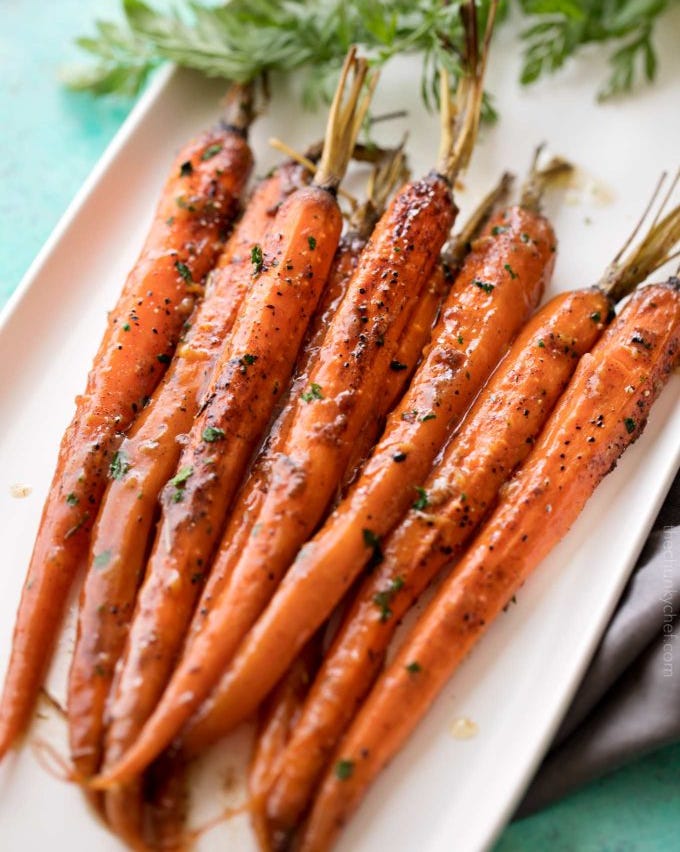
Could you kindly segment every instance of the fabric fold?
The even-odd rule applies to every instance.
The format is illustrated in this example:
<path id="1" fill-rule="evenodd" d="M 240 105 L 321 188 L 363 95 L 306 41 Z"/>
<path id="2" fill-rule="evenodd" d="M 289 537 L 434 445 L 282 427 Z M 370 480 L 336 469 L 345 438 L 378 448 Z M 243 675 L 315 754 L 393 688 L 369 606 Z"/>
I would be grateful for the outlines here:
<path id="1" fill-rule="evenodd" d="M 680 645 L 677 615 L 680 610 L 680 475 L 675 480 L 604 636 L 548 753 L 514 816 L 519 819 L 539 810 L 570 792 L 658 748 L 680 740 Z"/>

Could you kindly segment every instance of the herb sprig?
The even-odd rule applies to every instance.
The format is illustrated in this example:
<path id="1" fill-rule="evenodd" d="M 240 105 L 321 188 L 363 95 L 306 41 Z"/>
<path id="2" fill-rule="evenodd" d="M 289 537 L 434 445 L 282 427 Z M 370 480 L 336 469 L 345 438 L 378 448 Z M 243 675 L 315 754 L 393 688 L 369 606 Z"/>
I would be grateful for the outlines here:
<path id="1" fill-rule="evenodd" d="M 234 0 L 222 6 L 208 6 L 196 0 L 180 0 L 170 11 L 161 11 L 140 0 L 122 0 L 125 23 L 97 22 L 95 36 L 79 38 L 76 43 L 94 58 L 94 65 L 73 69 L 65 75 L 68 86 L 98 94 L 134 95 L 141 89 L 151 71 L 166 59 L 209 75 L 243 83 L 270 72 L 288 72 L 299 69 L 304 71 L 303 101 L 308 108 L 330 98 L 343 57 L 351 44 L 358 44 L 374 64 L 381 65 L 396 55 L 419 53 L 423 62 L 421 89 L 424 100 L 432 108 L 436 104 L 438 67 L 445 66 L 455 78 L 459 73 L 458 59 L 451 48 L 462 45 L 459 2 L 444 3 L 439 0 L 285 0 Z M 644 79 L 653 80 L 658 66 L 652 38 L 655 25 L 672 2 L 666 0 L 517 0 L 519 11 L 529 24 L 520 37 L 524 45 L 521 80 L 525 85 L 557 70 L 589 44 L 606 44 L 614 48 L 609 56 L 611 72 L 598 94 L 602 99 L 630 91 Z M 480 0 L 480 17 L 482 27 L 490 0 Z M 493 117 L 493 108 L 486 102 L 486 117 Z"/>

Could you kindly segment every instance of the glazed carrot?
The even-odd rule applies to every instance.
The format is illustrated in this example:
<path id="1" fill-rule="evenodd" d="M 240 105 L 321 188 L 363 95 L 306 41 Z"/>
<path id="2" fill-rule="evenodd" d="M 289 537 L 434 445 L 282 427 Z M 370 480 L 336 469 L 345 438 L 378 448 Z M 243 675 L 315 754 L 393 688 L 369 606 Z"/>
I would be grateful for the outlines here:
<path id="1" fill-rule="evenodd" d="M 607 317 L 610 300 L 596 289 L 558 296 L 526 326 L 482 393 L 442 459 L 424 483 L 404 521 L 384 543 L 384 561 L 364 581 L 315 682 L 289 746 L 267 803 L 267 815 L 275 833 L 287 834 L 297 823 L 339 738 L 381 668 L 388 645 L 401 618 L 441 568 L 450 562 L 485 514 L 502 482 L 523 458 L 569 378 L 578 357 L 591 348 L 604 325 L 590 316 Z M 545 341 L 543 349 L 536 346 L 539 340 Z"/>
<path id="2" fill-rule="evenodd" d="M 252 467 L 231 511 L 228 525 L 189 630 L 187 644 L 201 631 L 214 601 L 219 598 L 236 561 L 250 536 L 265 495 L 269 488 L 273 461 L 283 450 L 295 413 L 298 398 L 309 384 L 309 372 L 358 263 L 361 254 L 384 208 L 397 180 L 401 177 L 404 170 L 404 157 L 400 148 L 390 152 L 383 152 L 383 162 L 375 167 L 369 186 L 366 200 L 351 216 L 348 230 L 342 237 L 335 256 L 327 284 L 314 317 L 310 324 L 302 350 L 295 369 L 295 377 L 289 389 L 285 403 Z"/>
<path id="3" fill-rule="evenodd" d="M 553 264 L 554 237 L 546 220 L 516 209 L 510 219 L 493 219 L 485 240 L 471 253 L 448 297 L 430 348 L 399 405 L 388 419 L 386 430 L 351 490 L 319 532 L 301 552 L 267 608 L 249 634 L 221 685 L 197 718 L 190 742 L 209 742 L 217 732 L 250 714 L 291 662 L 300 646 L 328 615 L 369 560 L 380 552 L 380 537 L 389 531 L 418 495 L 414 488 L 424 481 L 434 457 L 539 299 Z M 520 233 L 531 234 L 531 242 L 519 243 Z M 510 263 L 515 277 L 504 268 Z"/>
<path id="4" fill-rule="evenodd" d="M 353 449 L 352 459 L 348 465 L 338 497 L 344 497 L 347 488 L 357 476 L 361 465 L 368 456 L 384 426 L 385 415 L 391 411 L 408 385 L 426 346 L 430 341 L 434 324 L 444 299 L 448 293 L 473 242 L 479 235 L 501 199 L 507 197 L 513 178 L 509 173 L 504 173 L 496 186 L 485 196 L 466 222 L 461 231 L 443 251 L 443 261 L 438 264 L 427 287 L 421 296 L 407 327 L 402 335 L 394 361 L 404 366 L 403 370 L 391 370 L 386 378 L 382 391 L 380 404 L 376 406 L 369 421 L 365 423 L 362 432 Z"/>
<path id="5" fill-rule="evenodd" d="M 384 433 L 353 487 L 320 531 L 304 547 L 270 603 L 245 640 L 224 679 L 194 721 L 192 731 L 186 735 L 190 748 L 201 747 L 250 714 L 291 662 L 300 646 L 329 614 L 365 565 L 380 556 L 380 538 L 398 521 L 418 495 L 415 487 L 423 482 L 436 455 L 505 350 L 534 308 L 553 269 L 554 237 L 546 219 L 516 208 L 491 220 L 486 234 L 469 256 L 446 301 L 431 344 L 404 397 L 389 418 Z M 522 232 L 529 236 L 527 243 L 521 240 Z"/>
<path id="6" fill-rule="evenodd" d="M 279 395 L 290 378 L 298 348 L 326 280 L 340 236 L 343 221 L 334 193 L 346 166 L 370 96 L 361 96 L 367 65 L 350 52 L 331 111 L 324 154 L 312 185 L 294 192 L 281 206 L 264 245 L 252 247 L 253 279 L 248 299 L 216 364 L 206 398 L 190 432 L 175 475 L 163 490 L 161 519 L 120 667 L 114 681 L 104 763 L 104 776 L 96 786 L 109 786 L 110 769 L 134 741 L 162 692 L 180 647 L 228 508 L 249 459 L 267 426 Z M 349 95 L 344 100 L 350 74 Z"/>
<path id="7" fill-rule="evenodd" d="M 526 456 L 575 368 L 579 357 L 591 349 L 613 315 L 611 291 L 620 299 L 664 261 L 680 234 L 680 209 L 651 229 L 627 261 L 610 265 L 599 284 L 589 290 L 575 291 L 557 296 L 528 323 L 482 392 L 425 482 L 411 510 L 386 541 L 383 563 L 364 580 L 323 664 L 280 765 L 280 771 L 267 802 L 267 815 L 275 835 L 286 837 L 305 810 L 327 760 L 381 668 L 388 645 L 401 618 L 441 569 L 452 563 L 494 503 L 499 488 Z M 536 195 L 531 180 L 528 195 Z"/>
<path id="8" fill-rule="evenodd" d="M 326 510 L 346 466 L 352 447 L 376 402 L 375 397 L 395 355 L 398 340 L 413 309 L 414 293 L 428 280 L 451 226 L 454 212 L 448 188 L 442 179 L 413 183 L 400 192 L 378 224 L 324 338 L 324 343 L 309 373 L 309 384 L 296 396 L 292 424 L 272 464 L 269 487 L 252 528 L 218 602 L 214 600 L 201 630 L 182 658 L 154 715 L 124 760 L 125 772 L 137 771 L 172 739 L 211 689 L 248 629 L 268 602 L 281 577 Z"/>
<path id="9" fill-rule="evenodd" d="M 249 776 L 250 808 L 252 822 L 262 848 L 268 847 L 268 828 L 263 809 L 267 794 L 278 770 L 278 763 L 291 732 L 297 728 L 297 717 L 317 665 L 317 657 L 320 652 L 322 636 L 318 635 L 311 640 L 267 701 L 262 725 L 256 741 L 256 748 Z M 415 366 L 425 343 L 428 339 L 442 296 L 471 242 L 497 202 L 508 190 L 511 178 L 506 174 L 473 214 L 451 248 L 446 251 L 451 267 L 438 264 L 432 279 L 418 303 L 408 327 L 403 334 L 397 353 L 397 359 L 402 363 Z M 390 371 L 382 393 L 390 406 L 412 371 Z M 362 459 L 374 425 L 373 421 L 369 427 L 365 424 L 354 454 L 355 458 Z M 237 516 L 234 534 L 238 534 L 240 524 L 247 523 L 248 511 Z M 344 477 L 350 477 L 355 464 L 351 461 Z M 275 447 L 270 447 L 270 452 L 276 453 Z M 229 549 L 235 547 L 230 540 Z M 193 622 L 200 621 L 197 614 Z M 213 572 L 209 586 L 214 580 Z"/>
<path id="10" fill-rule="evenodd" d="M 188 805 L 187 767 L 175 754 L 166 754 L 154 764 L 146 774 L 145 778 L 146 834 L 149 845 L 157 852 L 184 852 L 191 847 L 191 836 L 186 837 L 185 828 Z"/>
<path id="11" fill-rule="evenodd" d="M 274 218 L 274 210 L 293 190 L 309 180 L 299 165 L 288 162 L 259 184 L 210 277 L 205 298 L 189 321 L 190 326 L 164 379 L 120 447 L 117 458 L 130 472 L 110 482 L 92 535 L 89 564 L 80 603 L 78 634 L 69 680 L 69 727 L 73 765 L 84 779 L 98 770 L 102 747 L 104 703 L 112 681 L 114 667 L 122 651 L 141 578 L 160 491 L 175 470 L 181 450 L 177 437 L 190 430 L 213 364 L 238 315 L 250 281 L 252 246 L 261 243 Z M 110 554 L 104 566 L 101 554 Z"/>
<path id="12" fill-rule="evenodd" d="M 502 494 L 493 514 L 405 640 L 393 662 L 381 676 L 338 749 L 317 796 L 299 848 L 308 852 L 326 849 L 360 801 L 370 783 L 388 761 L 396 753 L 456 668 L 538 564 L 566 534 L 602 478 L 613 468 L 623 451 L 642 433 L 650 408 L 680 356 L 680 282 L 676 279 L 666 284 L 647 286 L 636 293 L 590 354 L 583 355 L 574 375 L 533 450 Z"/>
<path id="13" fill-rule="evenodd" d="M 110 473 L 115 474 L 120 468 L 115 455 L 121 437 L 161 379 L 208 271 L 213 265 L 221 247 L 221 235 L 233 219 L 252 166 L 252 156 L 245 137 L 250 117 L 243 89 L 237 86 L 232 92 L 226 120 L 184 148 L 175 162 L 144 247 L 108 320 L 107 328 L 91 369 L 84 394 L 76 398 L 76 413 L 62 440 L 57 465 L 42 516 L 18 612 L 11 655 L 0 712 L 0 758 L 25 729 L 49 660 L 67 597 L 77 570 L 86 557 L 93 522 Z"/>
<path id="14" fill-rule="evenodd" d="M 295 726 L 309 686 L 317 670 L 321 648 L 321 636 L 316 636 L 310 641 L 267 701 L 263 711 L 248 779 L 249 795 L 249 807 L 252 823 L 261 849 L 269 848 L 269 833 L 264 811 L 264 804 L 287 743 Z"/>
<path id="15" fill-rule="evenodd" d="M 321 519 L 349 459 L 351 448 L 374 404 L 377 389 L 389 371 L 402 369 L 393 359 L 400 336 L 413 309 L 412 290 L 426 286 L 455 215 L 451 189 L 455 177 L 470 156 L 479 120 L 484 62 L 479 60 L 475 33 L 471 75 L 465 86 L 467 97 L 457 137 L 452 139 L 448 120 L 439 170 L 406 185 L 392 202 L 377 226 L 324 341 L 324 347 L 310 374 L 310 384 L 299 397 L 294 421 L 281 454 L 276 460 L 272 484 L 263 501 L 253 531 L 230 574 L 219 602 L 213 602 L 201 632 L 184 654 L 159 705 L 144 731 L 107 780 L 121 780 L 135 773 L 171 741 L 213 687 L 231 656 L 269 599 L 302 544 Z M 264 691 L 259 686 L 237 712 L 251 713 L 286 670 L 303 643 L 294 646 L 287 640 L 274 660 L 275 675 L 263 674 Z M 222 701 L 210 702 L 208 713 L 222 734 Z M 224 715 L 225 725 L 232 725 L 232 714 Z M 443 99 L 445 111 L 449 102 L 447 90 Z M 289 653 L 284 666 L 279 661 Z"/>

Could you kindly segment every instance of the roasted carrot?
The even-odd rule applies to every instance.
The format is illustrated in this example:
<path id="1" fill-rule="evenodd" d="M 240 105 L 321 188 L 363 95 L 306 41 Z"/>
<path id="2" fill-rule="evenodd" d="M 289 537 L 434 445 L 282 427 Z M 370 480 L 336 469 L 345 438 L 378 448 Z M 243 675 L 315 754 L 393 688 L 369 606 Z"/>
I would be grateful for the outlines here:
<path id="1" fill-rule="evenodd" d="M 249 807 L 252 822 L 261 849 L 269 848 L 269 833 L 264 808 L 267 795 L 279 767 L 279 763 L 292 732 L 295 728 L 305 696 L 317 670 L 321 648 L 321 636 L 313 637 L 272 694 L 264 707 L 248 778 L 249 796 Z"/>
<path id="2" fill-rule="evenodd" d="M 301 340 L 326 280 L 340 236 L 343 221 L 334 193 L 349 159 L 370 95 L 361 96 L 368 65 L 350 52 L 331 111 L 324 153 L 312 185 L 294 192 L 281 206 L 264 245 L 252 247 L 253 281 L 248 299 L 216 364 L 206 398 L 190 432 L 175 475 L 163 490 L 161 520 L 120 666 L 114 681 L 104 763 L 104 775 L 96 786 L 107 786 L 112 779 L 109 770 L 133 742 L 160 696 L 177 655 L 229 505 L 249 459 L 271 417 L 276 401 L 289 379 Z"/>
<path id="3" fill-rule="evenodd" d="M 529 322 L 495 372 L 421 488 L 412 509 L 385 542 L 383 563 L 364 580 L 323 664 L 280 765 L 280 771 L 267 802 L 267 813 L 274 835 L 286 837 L 304 812 L 327 760 L 381 668 L 389 642 L 401 618 L 440 570 L 453 561 L 493 505 L 502 483 L 525 458 L 575 368 L 579 357 L 589 351 L 613 316 L 611 290 L 620 299 L 663 262 L 680 234 L 680 209 L 651 229 L 625 262 L 613 262 L 595 288 L 558 295 Z M 525 204 L 538 198 L 533 178 L 525 192 Z"/>
<path id="4" fill-rule="evenodd" d="M 240 311 L 250 280 L 252 246 L 261 243 L 274 219 L 275 209 L 293 190 L 308 181 L 308 173 L 295 163 L 286 163 L 258 185 L 209 279 L 205 298 L 190 319 L 190 326 L 164 379 L 120 447 L 117 459 L 130 472 L 110 481 L 92 536 L 89 564 L 80 603 L 78 633 L 69 679 L 69 726 L 73 766 L 84 779 L 98 771 L 102 747 L 104 704 L 112 681 L 114 667 L 122 651 L 142 575 L 160 491 L 175 470 L 182 446 L 176 438 L 190 430 L 213 364 Z M 110 554 L 104 565 L 101 554 Z"/>
<path id="5" fill-rule="evenodd" d="M 207 742 L 250 713 L 290 663 L 303 641 L 321 624 L 368 561 L 378 562 L 381 554 L 380 538 L 397 522 L 418 496 L 414 486 L 421 486 L 436 455 L 538 300 L 553 266 L 554 237 L 548 223 L 540 217 L 517 208 L 491 221 L 487 235 L 470 255 L 448 297 L 430 347 L 400 404 L 389 418 L 384 434 L 349 493 L 315 537 L 304 547 L 267 608 L 245 640 L 219 687 L 196 718 L 187 740 L 192 748 Z M 528 242 L 521 241 L 521 233 L 531 236 Z"/>
<path id="6" fill-rule="evenodd" d="M 466 93 L 458 135 L 452 138 L 451 122 L 446 121 L 439 171 L 409 184 L 395 197 L 375 230 L 324 341 L 324 347 L 310 375 L 310 386 L 301 394 L 283 454 L 276 461 L 272 484 L 263 502 L 251 535 L 231 572 L 218 606 L 214 601 L 203 628 L 181 660 L 169 686 L 148 725 L 117 767 L 106 776 L 108 781 L 123 779 L 138 771 L 168 744 L 213 687 L 241 640 L 263 608 L 300 547 L 322 517 L 346 464 L 354 441 L 374 403 L 374 391 L 389 369 L 401 369 L 392 358 L 400 335 L 414 306 L 410 292 L 426 285 L 455 215 L 451 189 L 456 175 L 470 157 L 477 129 L 482 95 L 482 78 L 493 19 L 492 13 L 482 60 L 478 57 L 475 25 L 471 25 L 470 73 L 463 88 Z M 273 678 L 260 693 L 259 688 L 248 703 L 238 707 L 250 714 L 286 669 L 303 643 L 297 644 Z M 211 717 L 221 716 L 222 700 L 209 704 Z M 445 115 L 450 102 L 447 89 L 443 98 Z M 230 727 L 233 715 L 227 713 L 223 720 Z"/>
<path id="7" fill-rule="evenodd" d="M 513 178 L 509 173 L 504 173 L 498 183 L 482 200 L 466 222 L 464 226 L 442 253 L 442 260 L 437 266 L 427 287 L 421 296 L 407 327 L 401 337 L 394 361 L 404 366 L 404 370 L 391 370 L 386 378 L 382 389 L 381 400 L 366 423 L 353 449 L 352 456 L 339 491 L 339 497 L 343 497 L 349 484 L 357 477 L 362 463 L 368 456 L 383 428 L 385 416 L 400 399 L 412 376 L 431 338 L 434 324 L 438 316 L 444 299 L 448 293 L 473 242 L 480 234 L 488 220 L 499 204 L 508 194 Z"/>
<path id="8" fill-rule="evenodd" d="M 347 289 L 360 257 L 378 219 L 382 213 L 396 182 L 404 170 L 404 157 L 400 148 L 389 152 L 383 152 L 383 162 L 376 165 L 369 184 L 366 201 L 358 207 L 351 216 L 348 230 L 342 237 L 335 256 L 327 284 L 314 317 L 310 324 L 302 350 L 295 369 L 295 376 L 282 409 L 252 467 L 230 513 L 230 519 L 189 630 L 187 644 L 200 632 L 215 600 L 219 599 L 231 570 L 250 536 L 265 495 L 269 488 L 274 459 L 282 452 L 295 413 L 298 397 L 309 385 L 309 371 L 322 345 L 327 330 Z"/>
<path id="9" fill-rule="evenodd" d="M 252 536 L 245 542 L 219 601 L 214 601 L 201 630 L 183 657 L 155 713 L 124 760 L 125 772 L 138 771 L 153 754 L 145 749 L 158 750 L 168 744 L 213 686 L 248 629 L 265 606 L 301 544 L 314 529 L 331 500 L 358 435 L 375 404 L 375 391 L 389 371 L 401 333 L 413 310 L 414 294 L 429 279 L 438 253 L 452 225 L 453 208 L 446 182 L 440 179 L 412 184 L 399 193 L 377 226 L 324 338 L 324 343 L 309 373 L 309 382 L 296 399 L 292 423 L 272 466 L 271 483 L 254 523 Z"/>
<path id="10" fill-rule="evenodd" d="M 312 679 L 312 667 L 309 662 L 309 656 L 315 649 L 320 650 L 323 637 L 320 633 L 310 641 L 265 704 L 264 720 L 257 738 L 255 753 L 249 776 L 252 822 L 262 848 L 269 848 L 269 835 L 264 806 L 269 789 L 277 776 L 280 760 L 287 740 L 298 727 L 298 715 Z M 442 300 L 473 238 L 477 236 L 500 198 L 507 194 L 512 178 L 505 173 L 499 183 L 482 202 L 452 245 L 446 249 L 447 263 L 438 265 L 428 286 L 419 301 L 408 327 L 404 332 L 397 351 L 397 359 L 402 363 L 416 365 L 421 352 L 429 338 L 432 326 Z M 353 477 L 357 464 L 363 459 L 371 445 L 377 418 L 375 414 L 370 423 L 365 425 L 344 476 L 346 481 Z M 391 371 L 382 392 L 389 403 L 378 406 L 382 411 L 389 409 L 413 371 Z M 238 524 L 245 521 L 242 514 L 238 519 Z"/>
<path id="11" fill-rule="evenodd" d="M 178 756 L 172 753 L 167 753 L 154 764 L 146 773 L 144 794 L 146 807 L 145 832 L 149 845 L 157 852 L 187 852 L 191 847 L 191 835 L 187 836 L 185 826 L 189 803 L 188 776 L 187 767 Z"/>
<path id="12" fill-rule="evenodd" d="M 291 732 L 297 728 L 297 718 L 317 664 L 323 636 L 313 637 L 266 702 L 249 775 L 250 809 L 254 829 L 263 848 L 268 846 L 268 829 L 263 808 L 268 791 L 278 772 L 278 763 Z M 448 281 L 453 276 L 472 240 L 476 236 L 500 198 L 507 193 L 511 179 L 507 173 L 482 202 L 450 248 L 446 250 L 447 260 L 446 273 L 443 264 L 438 265 L 431 281 L 418 303 L 408 327 L 404 332 L 397 351 L 397 358 L 403 363 L 415 365 L 429 334 Z M 410 371 L 390 372 L 382 392 L 389 401 L 396 397 Z M 242 525 L 247 525 L 252 509 L 252 496 L 247 503 L 250 511 L 241 513 L 231 520 L 235 527 L 234 534 L 237 538 Z M 363 458 L 366 439 L 370 440 L 373 424 L 365 425 L 354 455 L 358 459 Z M 359 233 L 365 229 L 365 213 L 359 212 Z M 230 551 L 240 549 L 240 542 L 234 547 L 233 538 L 227 535 Z M 202 620 L 197 612 L 193 627 L 198 631 Z M 266 484 L 261 477 L 256 487 L 266 491 Z M 350 477 L 354 464 L 352 460 L 345 476 Z M 217 572 L 213 571 L 206 592 L 212 584 Z M 269 453 L 276 453 L 276 442 L 269 447 Z M 369 191 L 369 209 L 373 208 L 370 199 L 375 193 Z M 202 603 L 210 605 L 205 595 Z M 304 363 L 308 366 L 309 358 L 304 358 Z M 309 383 L 303 375 L 303 385 Z"/>
<path id="13" fill-rule="evenodd" d="M 623 451 L 642 433 L 651 406 L 680 356 L 680 280 L 646 287 L 636 292 L 593 350 L 582 357 L 574 375 L 526 462 L 502 493 L 498 505 L 467 552 L 408 635 L 395 658 L 381 676 L 338 749 L 317 796 L 299 848 L 303 850 L 325 850 L 358 804 L 369 784 L 407 738 L 452 673 L 538 564 L 566 533 L 603 477 L 613 468 Z"/>
<path id="14" fill-rule="evenodd" d="M 506 218 L 493 219 L 485 236 L 467 260 L 445 304 L 430 347 L 400 404 L 389 418 L 384 434 L 349 493 L 315 537 L 304 547 L 267 608 L 249 634 L 221 684 L 196 721 L 191 742 L 210 741 L 216 733 L 251 713 L 291 662 L 300 647 L 328 615 L 369 560 L 379 558 L 381 537 L 397 522 L 417 496 L 415 487 L 424 481 L 434 457 L 539 299 L 553 266 L 554 236 L 546 220 L 517 208 Z M 520 242 L 520 233 L 530 234 L 530 242 Z M 504 268 L 511 264 L 514 277 Z"/>
<path id="15" fill-rule="evenodd" d="M 450 562 L 492 503 L 503 480 L 524 457 L 571 374 L 577 358 L 590 349 L 604 323 L 591 320 L 591 315 L 606 317 L 610 302 L 602 292 L 595 289 L 556 297 L 526 326 L 490 381 L 440 462 L 415 496 L 412 510 L 385 543 L 383 563 L 365 579 L 313 686 L 267 802 L 267 816 L 275 835 L 286 836 L 297 824 L 342 733 L 381 668 L 389 641 L 405 612 L 442 567 Z M 544 348 L 536 350 L 538 340 L 545 341 Z"/>
<path id="16" fill-rule="evenodd" d="M 117 476 L 123 462 L 114 454 L 124 433 L 162 378 L 203 282 L 221 247 L 222 234 L 233 219 L 253 164 L 245 135 L 251 114 L 242 87 L 233 88 L 225 121 L 186 146 L 176 160 L 141 253 L 108 320 L 107 328 L 93 363 L 84 394 L 76 398 L 76 412 L 62 440 L 56 468 L 42 516 L 18 612 L 11 655 L 0 712 L 0 758 L 24 730 L 50 658 L 63 609 L 78 569 L 86 557 L 92 527 L 109 475 Z"/>

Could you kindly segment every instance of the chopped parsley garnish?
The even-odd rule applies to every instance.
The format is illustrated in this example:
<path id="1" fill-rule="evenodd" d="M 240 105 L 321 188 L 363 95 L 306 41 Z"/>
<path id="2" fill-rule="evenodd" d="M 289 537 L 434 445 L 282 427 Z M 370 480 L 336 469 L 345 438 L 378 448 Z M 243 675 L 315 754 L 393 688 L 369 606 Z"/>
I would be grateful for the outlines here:
<path id="1" fill-rule="evenodd" d="M 308 244 L 311 251 L 315 250 L 317 243 L 316 238 L 313 236 L 309 236 L 308 239 Z"/>
<path id="2" fill-rule="evenodd" d="M 522 242 L 526 243 L 530 242 L 530 238 L 528 234 L 524 232 L 523 232 L 520 237 Z"/>
<path id="3" fill-rule="evenodd" d="M 168 483 L 176 488 L 171 497 L 172 502 L 177 503 L 181 502 L 184 498 L 184 492 L 183 490 L 187 481 L 194 471 L 192 466 L 183 466 L 178 472 Z"/>
<path id="4" fill-rule="evenodd" d="M 591 320 L 596 323 L 600 323 L 601 319 L 601 314 L 599 311 L 591 314 L 590 317 Z"/>
<path id="5" fill-rule="evenodd" d="M 212 426 L 207 426 L 203 431 L 202 436 L 202 440 L 208 443 L 212 443 L 221 440 L 225 437 L 225 431 L 220 428 Z"/>
<path id="6" fill-rule="evenodd" d="M 180 275 L 185 282 L 190 283 L 193 281 L 191 272 L 188 266 L 184 263 L 180 261 L 176 261 L 174 265 Z"/>
<path id="7" fill-rule="evenodd" d="M 436 414 L 432 412 L 431 412 L 422 416 L 420 419 L 421 422 L 426 422 L 433 419 L 436 419 Z"/>
<path id="8" fill-rule="evenodd" d="M 188 160 L 182 163 L 180 167 L 180 176 L 183 177 L 191 175 L 193 172 L 193 167 L 191 161 Z"/>
<path id="9" fill-rule="evenodd" d="M 158 361 L 163 364 L 168 364 L 172 361 L 170 355 L 163 353 L 156 355 Z"/>
<path id="10" fill-rule="evenodd" d="M 491 293 L 495 289 L 495 285 L 488 282 L 483 281 L 480 279 L 475 278 L 472 283 L 481 289 L 486 293 Z"/>
<path id="11" fill-rule="evenodd" d="M 504 226 L 494 226 L 491 230 L 491 234 L 495 236 L 505 233 L 508 231 L 508 227 Z"/>
<path id="12" fill-rule="evenodd" d="M 387 622 L 393 615 L 390 605 L 395 595 L 404 585 L 404 581 L 402 577 L 397 577 L 391 580 L 387 588 L 376 593 L 373 597 L 373 603 L 380 609 L 380 622 Z"/>
<path id="13" fill-rule="evenodd" d="M 130 468 L 130 466 L 122 450 L 119 450 L 114 453 L 109 469 L 110 476 L 114 479 L 119 480 L 127 473 Z"/>
<path id="14" fill-rule="evenodd" d="M 412 505 L 413 509 L 420 511 L 424 510 L 429 504 L 429 501 L 426 489 L 417 485 L 415 489 L 418 494 L 418 498 L 416 500 Z"/>
<path id="15" fill-rule="evenodd" d="M 300 398 L 304 401 L 308 403 L 314 400 L 320 400 L 324 399 L 321 386 L 315 383 L 311 383 L 309 390 L 302 393 Z"/>
<path id="16" fill-rule="evenodd" d="M 408 663 L 405 667 L 406 671 L 410 673 L 410 674 L 414 674 L 418 673 L 423 669 L 417 661 L 412 661 L 414 662 Z"/>
<path id="17" fill-rule="evenodd" d="M 202 161 L 206 161 L 212 158 L 218 154 L 222 150 L 223 146 L 221 143 L 216 143 L 211 145 L 202 153 L 201 158 Z"/>
<path id="18" fill-rule="evenodd" d="M 394 462 L 400 463 L 406 460 L 407 456 L 408 455 L 404 452 L 399 452 L 395 453 L 392 458 Z"/>
<path id="19" fill-rule="evenodd" d="M 70 492 L 66 497 L 67 504 L 73 506 L 79 504 L 79 498 L 74 492 Z"/>
<path id="20" fill-rule="evenodd" d="M 518 276 L 516 272 L 514 271 L 509 263 L 507 263 L 503 265 L 505 269 L 509 274 L 513 280 L 517 278 Z"/>
<path id="21" fill-rule="evenodd" d="M 463 335 L 461 334 L 460 333 L 457 337 L 457 340 L 458 344 L 463 345 L 464 341 Z"/>
<path id="22" fill-rule="evenodd" d="M 390 362 L 390 369 L 396 372 L 402 371 L 408 369 L 407 365 L 395 359 Z"/>
<path id="23" fill-rule="evenodd" d="M 632 434 L 635 430 L 636 426 L 636 421 L 632 418 L 624 418 L 624 424 L 628 434 Z"/>
<path id="24" fill-rule="evenodd" d="M 255 274 L 260 273 L 263 267 L 263 254 L 261 246 L 256 244 L 252 247 L 250 255 L 251 263 L 253 264 Z"/>
<path id="25" fill-rule="evenodd" d="M 338 779 L 343 781 L 348 779 L 352 776 L 354 769 L 354 762 L 352 761 L 343 759 L 338 761 L 335 766 L 335 774 Z"/>
<path id="26" fill-rule="evenodd" d="M 364 528 L 362 531 L 363 540 L 365 545 L 372 550 L 372 554 L 367 567 L 372 568 L 383 562 L 383 554 L 380 540 L 376 534 L 372 530 Z"/>
<path id="27" fill-rule="evenodd" d="M 176 199 L 176 205 L 182 209 L 185 209 L 189 212 L 195 212 L 197 207 L 184 196 L 178 196 Z"/>
<path id="28" fill-rule="evenodd" d="M 192 466 L 183 466 L 179 471 L 170 481 L 170 484 L 176 487 L 180 487 L 184 486 L 189 478 L 190 478 L 194 471 Z"/>
<path id="29" fill-rule="evenodd" d="M 540 348 L 545 348 L 545 344 L 543 340 L 541 339 L 539 339 L 537 345 Z"/>
<path id="30" fill-rule="evenodd" d="M 95 557 L 93 563 L 94 567 L 98 568 L 105 567 L 109 562 L 112 554 L 110 550 L 105 550 L 99 554 Z"/>
<path id="31" fill-rule="evenodd" d="M 241 373 L 246 373 L 248 366 L 252 366 L 258 359 L 258 356 L 249 353 L 245 353 L 242 357 L 237 360 L 240 365 L 240 369 Z"/>
<path id="32" fill-rule="evenodd" d="M 126 322 L 127 323 L 124 323 L 122 327 L 124 332 L 128 332 L 132 329 L 131 328 L 130 324 Z"/>

